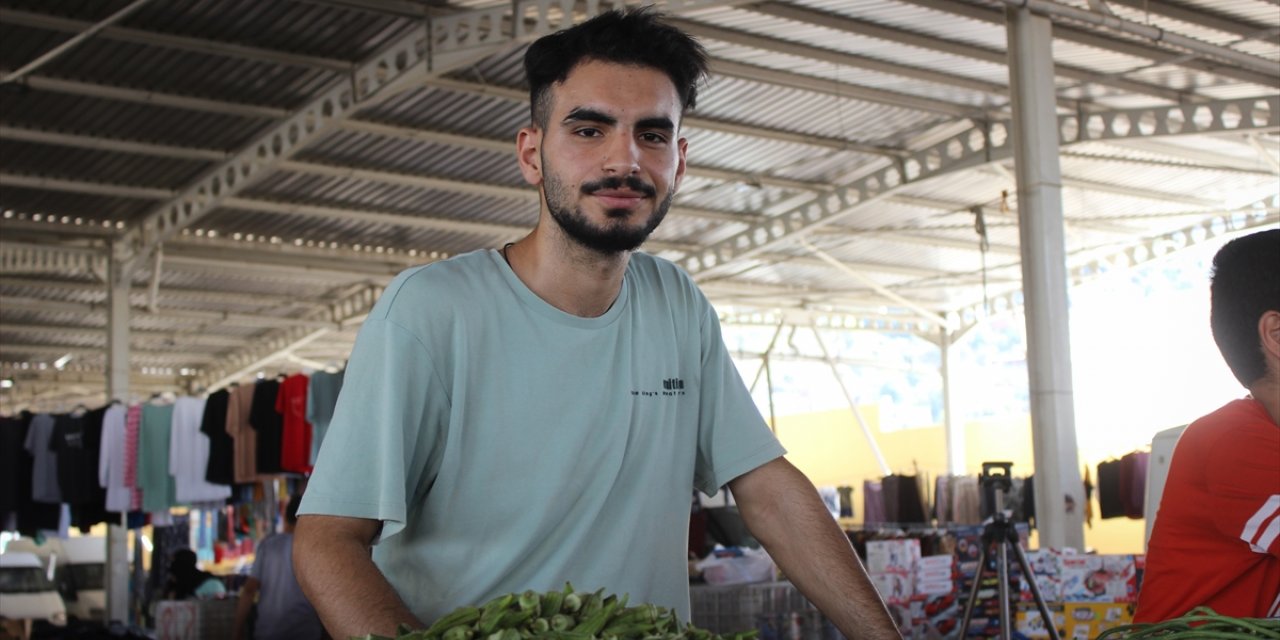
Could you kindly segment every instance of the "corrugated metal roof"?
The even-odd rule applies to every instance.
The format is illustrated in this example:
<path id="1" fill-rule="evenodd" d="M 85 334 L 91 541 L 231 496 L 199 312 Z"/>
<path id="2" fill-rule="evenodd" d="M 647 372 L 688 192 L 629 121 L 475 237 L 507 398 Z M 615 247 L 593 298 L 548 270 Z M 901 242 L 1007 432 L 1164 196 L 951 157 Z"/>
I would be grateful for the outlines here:
<path id="1" fill-rule="evenodd" d="M 421 13 L 407 4 L 233 0 L 152 0 L 144 8 L 35 70 L 28 84 L 0 87 L 0 253 L 10 266 L 0 279 L 0 361 L 8 372 L 16 357 L 47 366 L 58 347 L 81 349 L 73 367 L 102 368 L 105 286 L 82 256 L 87 248 L 105 259 L 107 243 L 238 151 L 398 38 L 424 30 Z M 515 135 L 529 120 L 520 46 L 510 46 L 475 62 L 441 70 L 351 110 L 357 122 L 328 126 L 279 163 L 265 157 L 261 170 L 163 244 L 156 313 L 148 313 L 151 261 L 133 272 L 134 373 L 180 385 L 197 371 L 230 373 L 231 353 L 260 358 L 298 318 L 360 313 L 361 307 L 338 304 L 343 296 L 365 295 L 408 266 L 521 238 L 537 220 L 537 200 L 513 158 Z M 988 119 L 1008 117 L 1003 3 L 992 0 L 775 0 L 761 4 L 709 6 L 678 16 L 708 33 L 702 39 L 726 73 L 710 77 L 686 126 L 689 170 L 672 211 L 645 248 L 676 261 L 720 242 L 735 242 L 753 221 L 794 214 L 802 205 Z M 1072 266 L 1243 207 L 1279 211 L 1276 135 L 1252 126 L 1243 131 L 1064 145 L 1061 163 L 1068 260 Z M 883 286 L 942 314 L 1017 288 L 1019 276 L 1017 194 L 1008 170 L 977 164 L 900 187 L 801 237 Z M 1275 86 L 1254 85 L 1260 74 L 1227 67 L 1205 70 L 1203 60 L 1167 44 L 1077 21 L 1057 20 L 1053 48 L 1060 110 L 1153 107 L 1212 99 L 1275 96 Z M 862 315 L 901 317 L 903 310 L 788 237 L 706 281 L 711 300 L 743 310 L 853 310 Z M 1280 15 L 1264 0 L 1197 0 L 1145 10 L 1128 0 L 1107 3 L 1122 18 L 1278 62 Z M 0 67 L 12 71 L 129 4 L 127 0 L 5 0 L 0 15 Z M 296 353 L 306 359 L 341 359 L 354 333 L 334 330 Z M 980 205 L 991 250 L 980 252 L 974 207 Z M 1202 20 L 1162 14 L 1187 6 L 1205 13 Z M 1264 125 L 1275 104 L 1266 102 L 1253 116 Z M 463 0 L 452 8 L 488 6 L 486 0 Z M 790 8 L 821 12 L 810 20 L 794 16 Z M 1089 11 L 1087 0 L 1060 0 Z M 94 304 L 91 314 L 66 308 Z"/>

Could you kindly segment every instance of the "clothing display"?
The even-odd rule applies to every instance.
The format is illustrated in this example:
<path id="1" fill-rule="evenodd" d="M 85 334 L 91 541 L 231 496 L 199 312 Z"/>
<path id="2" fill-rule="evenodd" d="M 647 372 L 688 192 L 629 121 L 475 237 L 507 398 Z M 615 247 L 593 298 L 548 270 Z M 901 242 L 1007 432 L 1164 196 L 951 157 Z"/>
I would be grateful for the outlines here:
<path id="1" fill-rule="evenodd" d="M 126 441 L 125 426 L 128 408 L 116 402 L 105 409 L 103 421 L 102 442 L 99 453 L 98 476 L 99 484 L 105 491 L 105 508 L 111 512 L 127 512 L 134 508 L 133 494 L 137 489 L 125 485 L 124 459 L 124 449 Z"/>
<path id="2" fill-rule="evenodd" d="M 276 401 L 276 411 L 282 415 L 281 448 L 280 466 L 284 471 L 307 473 L 311 471 L 311 450 L 312 426 L 306 419 L 307 394 L 309 378 L 302 374 L 293 374 L 281 382 Z"/>
<path id="3" fill-rule="evenodd" d="M 32 499 L 36 502 L 48 504 L 61 504 L 62 500 L 58 477 L 56 453 L 51 449 L 50 445 L 56 424 L 55 418 L 49 414 L 37 414 L 30 421 L 24 446 L 26 450 L 34 459 L 32 475 Z"/>
<path id="4" fill-rule="evenodd" d="M 495 250 L 471 253 L 404 272 L 390 284 L 361 327 L 333 418 L 299 513 L 372 518 L 383 522 L 373 559 L 420 620 L 433 620 L 461 605 L 482 602 L 497 594 L 571 582 L 581 590 L 607 587 L 632 599 L 673 608 L 683 620 L 690 616 L 686 557 L 690 486 L 712 495 L 731 479 L 785 453 L 756 408 L 724 346 L 716 313 L 685 273 L 666 261 L 639 252 L 631 256 L 617 300 L 602 316 L 586 318 L 559 311 L 528 289 Z"/>
<path id="5" fill-rule="evenodd" d="M 1122 472 L 1120 460 L 1110 460 L 1097 465 L 1097 487 L 1100 518 L 1106 519 L 1126 516 L 1125 503 L 1121 489 L 1121 480 Z"/>
<path id="6" fill-rule="evenodd" d="M 312 424 L 312 439 L 311 454 L 309 462 L 313 465 L 333 415 L 333 411 L 343 382 L 344 370 L 333 373 L 318 371 L 311 376 L 307 392 L 306 415 L 306 420 Z"/>
<path id="7" fill-rule="evenodd" d="M 230 486 L 210 483 L 205 478 L 210 449 L 210 439 L 200 430 L 206 402 L 203 398 L 180 397 L 175 400 L 172 417 L 169 456 L 169 473 L 174 479 L 174 497 L 178 504 L 190 504 L 208 502 L 222 502 L 232 494 Z"/>
<path id="8" fill-rule="evenodd" d="M 257 435 L 249 423 L 249 418 L 252 407 L 256 385 L 252 384 L 243 385 L 233 384 L 229 391 L 226 430 L 233 441 L 233 475 L 236 483 L 251 483 L 257 478 Z"/>
<path id="9" fill-rule="evenodd" d="M 208 461 L 205 468 L 205 480 L 211 483 L 230 485 L 234 483 L 234 441 L 227 429 L 227 418 L 230 392 L 224 388 L 209 394 L 206 400 L 203 414 L 200 421 L 200 431 L 209 439 L 209 450 Z"/>
<path id="10" fill-rule="evenodd" d="M 256 436 L 256 473 L 279 473 L 285 471 L 281 464 L 282 454 L 283 417 L 277 408 L 280 382 L 274 379 L 263 379 L 256 382 L 248 421 Z"/>
<path id="11" fill-rule="evenodd" d="M 142 492 L 142 509 L 150 513 L 165 512 L 177 505 L 175 484 L 170 472 L 169 460 L 172 418 L 174 405 L 159 405 L 147 403 L 142 406 L 138 445 L 138 485 Z"/>
<path id="12" fill-rule="evenodd" d="M 1280 428 L 1272 421 L 1262 404 L 1251 398 L 1233 401 L 1188 425 L 1176 444 L 1148 547 L 1145 574 L 1135 617 L 1136 622 L 1152 622 L 1180 616 L 1195 606 L 1205 605 L 1222 615 L 1236 617 L 1274 617 L 1280 615 L 1280 473 L 1276 472 L 1280 453 Z"/>

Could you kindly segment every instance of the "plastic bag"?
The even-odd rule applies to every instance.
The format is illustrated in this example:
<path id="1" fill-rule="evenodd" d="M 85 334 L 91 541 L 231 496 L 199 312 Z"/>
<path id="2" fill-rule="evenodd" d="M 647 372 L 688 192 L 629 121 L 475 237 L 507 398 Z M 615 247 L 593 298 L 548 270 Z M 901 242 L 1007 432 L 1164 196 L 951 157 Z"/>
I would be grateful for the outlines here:
<path id="1" fill-rule="evenodd" d="M 727 585 L 769 581 L 775 578 L 775 565 L 765 550 L 746 547 L 732 547 L 726 548 L 718 545 L 710 554 L 695 565 L 707 583 L 714 585 Z"/>

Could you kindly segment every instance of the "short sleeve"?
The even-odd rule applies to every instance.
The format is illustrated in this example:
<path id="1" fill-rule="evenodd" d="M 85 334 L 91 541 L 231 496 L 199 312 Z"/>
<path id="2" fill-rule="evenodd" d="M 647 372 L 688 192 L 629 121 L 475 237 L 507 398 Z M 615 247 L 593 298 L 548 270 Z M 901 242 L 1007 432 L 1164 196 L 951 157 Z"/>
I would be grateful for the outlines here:
<path id="1" fill-rule="evenodd" d="M 1228 438 L 1221 438 L 1213 443 L 1207 461 L 1206 476 L 1209 484 L 1208 491 L 1217 501 L 1215 524 L 1223 534 L 1233 538 L 1238 537 L 1257 553 L 1280 557 L 1280 471 L 1276 465 L 1280 455 L 1280 435 L 1263 430 L 1241 431 Z"/>
<path id="2" fill-rule="evenodd" d="M 323 514 L 383 521 L 382 540 L 396 534 L 405 527 L 409 503 L 421 498 L 437 470 L 447 426 L 449 400 L 430 353 L 416 335 L 392 321 L 371 318 L 362 325 L 348 365 L 348 372 L 299 511 L 300 515 Z"/>
<path id="3" fill-rule="evenodd" d="M 715 495 L 720 487 L 737 477 L 785 454 L 785 450 L 765 423 L 731 359 L 723 342 L 719 321 L 709 303 L 699 296 L 703 306 L 700 323 L 701 363 L 698 446 L 694 479 L 695 487 L 707 495 Z"/>

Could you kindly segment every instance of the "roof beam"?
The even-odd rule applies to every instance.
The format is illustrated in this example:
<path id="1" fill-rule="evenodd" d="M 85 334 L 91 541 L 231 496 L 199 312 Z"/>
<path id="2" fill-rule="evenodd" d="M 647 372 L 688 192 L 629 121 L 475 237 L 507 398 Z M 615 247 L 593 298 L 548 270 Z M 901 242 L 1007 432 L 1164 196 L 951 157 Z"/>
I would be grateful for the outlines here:
<path id="1" fill-rule="evenodd" d="M 673 25 L 694 36 L 767 51 L 826 62 L 845 67 L 863 69 L 971 91 L 977 93 L 1000 95 L 1006 94 L 1009 87 L 1005 85 L 882 60 L 875 58 L 833 50 L 739 30 L 730 29 L 684 19 L 675 19 L 670 21 Z"/>
<path id="2" fill-rule="evenodd" d="M 288 317 L 238 313 L 209 312 L 172 309 L 164 306 L 154 313 L 136 313 L 134 318 L 153 317 L 202 323 L 212 322 L 250 327 L 284 327 L 301 326 L 314 328 L 335 326 L 333 322 L 317 321 Z M 0 295 L 0 306 L 7 311 L 24 311 L 58 313 L 78 313 L 86 316 L 105 317 L 106 305 L 102 303 L 86 303 L 55 301 L 27 297 Z M 139 310 L 146 310 L 146 305 L 132 305 Z"/>
<path id="3" fill-rule="evenodd" d="M 1235 35 L 1248 40 L 1258 40 L 1280 45 L 1280 27 L 1247 22 L 1225 14 L 1217 13 L 1213 9 L 1203 6 L 1191 6 L 1170 0 L 1107 0 L 1110 4 L 1123 6 Z"/>
<path id="4" fill-rule="evenodd" d="M 941 38 L 932 34 L 919 33 L 899 28 L 886 26 L 834 13 L 810 9 L 795 5 L 771 1 L 748 7 L 748 10 L 772 16 L 816 25 L 837 30 L 986 62 L 1007 67 L 1008 59 L 1005 51 Z M 1104 75 L 1090 69 L 1055 63 L 1055 75 L 1083 82 L 1101 85 L 1141 95 L 1148 95 L 1178 102 L 1193 94 L 1152 84 Z M 1147 54 L 1168 57 L 1165 53 L 1151 47 L 1119 40 L 1115 42 L 1144 48 Z"/>
<path id="5" fill-rule="evenodd" d="M 998 122 L 957 135 L 916 153 L 901 165 L 886 167 L 841 187 L 828 196 L 803 204 L 705 248 L 700 254 L 684 258 L 683 267 L 697 278 L 703 279 L 732 270 L 734 264 L 785 243 L 791 243 L 816 229 L 847 217 L 907 186 L 928 181 L 940 176 L 1001 162 L 1012 157 L 1008 123 Z M 1060 116 L 1057 129 L 1063 147 L 1088 141 L 1249 130 L 1276 126 L 1280 121 L 1280 96 L 1266 96 L 1156 109 L 1130 109 L 1080 115 Z"/>
<path id="6" fill-rule="evenodd" d="M 97 36 L 118 41 L 212 55 L 236 57 L 292 66 L 324 69 L 340 73 L 350 72 L 355 66 L 355 62 L 310 55 L 302 55 L 280 50 L 262 48 L 184 35 L 172 34 L 112 25 L 102 30 Z M 5 8 L 0 8 L 0 22 L 54 31 L 71 32 L 83 31 L 91 26 L 90 22 L 46 14 Z"/>
<path id="7" fill-rule="evenodd" d="M 1152 44 L 1137 44 L 1076 27 L 1068 23 L 1063 23 L 1061 17 L 1054 16 L 1053 34 L 1056 38 L 1150 60 L 1166 61 L 1191 68 L 1200 68 L 1225 77 L 1233 77 L 1242 72 L 1249 78 L 1247 82 L 1263 81 L 1263 86 L 1275 86 L 1275 80 L 1263 69 L 1252 69 L 1242 66 L 1234 68 L 1228 65 L 1202 61 L 1190 62 L 1196 58 L 1186 56 L 1183 50 L 1167 50 Z M 951 0 L 900 0 L 938 11 L 1003 26 L 1005 22 L 1003 10 Z"/>
<path id="8" fill-rule="evenodd" d="M 552 4 L 502 5 L 428 19 L 427 29 L 409 28 L 388 46 L 356 66 L 349 76 L 331 83 L 306 103 L 254 141 L 186 187 L 181 194 L 153 209 L 138 223 L 130 227 L 115 246 L 128 271 L 135 264 L 146 259 L 161 243 L 221 204 L 224 199 L 234 195 L 323 134 L 333 124 L 364 108 L 421 82 L 428 77 L 440 75 L 503 50 L 516 43 L 534 39 L 562 26 L 560 20 L 551 21 Z M 669 11 L 677 12 L 718 6 L 724 0 L 683 0 L 666 4 Z M 594 4 L 581 14 L 575 12 L 566 17 L 575 22 L 605 10 Z"/>
<path id="9" fill-rule="evenodd" d="M 130 328 L 130 339 L 136 344 L 146 344 L 158 341 L 165 341 L 175 345 L 179 344 L 221 348 L 243 347 L 246 339 L 242 336 L 230 336 L 211 334 L 205 331 L 187 330 L 163 330 Z M 17 324 L 6 322 L 0 326 L 0 333 L 14 333 L 82 339 L 88 335 L 101 334 L 105 344 L 107 328 L 90 326 Z"/>

